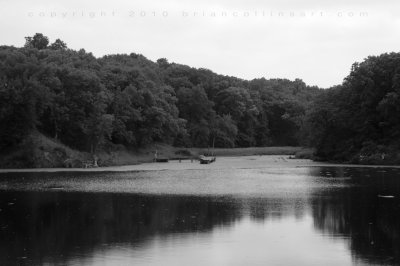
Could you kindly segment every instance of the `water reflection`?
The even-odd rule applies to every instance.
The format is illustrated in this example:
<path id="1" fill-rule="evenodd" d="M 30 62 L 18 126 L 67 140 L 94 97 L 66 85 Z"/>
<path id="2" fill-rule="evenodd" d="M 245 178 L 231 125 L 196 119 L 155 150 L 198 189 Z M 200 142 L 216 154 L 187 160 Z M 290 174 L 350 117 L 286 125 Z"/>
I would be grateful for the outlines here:
<path id="1" fill-rule="evenodd" d="M 255 220 L 278 219 L 291 214 L 294 210 L 298 213 L 304 213 L 299 206 L 305 207 L 305 202 L 259 199 L 250 200 L 226 198 L 207 198 L 162 196 L 146 196 L 123 194 L 99 193 L 31 192 L 2 192 L 1 196 L 0 235 L 0 257 L 10 262 L 20 258 L 32 263 L 55 262 L 61 263 L 77 254 L 90 256 L 97 248 L 124 243 L 129 243 L 134 246 L 139 246 L 151 237 L 194 232 L 201 233 L 210 231 L 214 228 L 230 226 L 241 220 L 244 216 L 248 216 Z"/>
<path id="2" fill-rule="evenodd" d="M 2 265 L 41 265 L 45 264 L 64 265 L 132 265 L 185 265 L 242 265 L 246 263 L 250 265 L 339 265 L 366 264 L 395 265 L 400 264 L 400 175 L 396 169 L 327 168 L 316 167 L 308 169 L 308 179 L 320 184 L 298 197 L 291 196 L 273 197 L 203 196 L 153 195 L 73 192 L 3 191 L 0 195 L 0 259 Z M 301 182 L 291 177 L 292 182 Z"/>
<path id="3" fill-rule="evenodd" d="M 312 170 L 312 174 L 321 174 L 328 178 L 345 180 L 347 185 L 344 189 L 336 190 L 326 191 L 323 196 L 316 192 L 317 196 L 312 196 L 311 201 L 312 211 L 315 227 L 325 233 L 349 237 L 350 243 L 350 248 L 357 259 L 366 263 L 385 265 L 398 265 L 400 261 L 400 177 L 398 169 L 358 168 L 347 169 L 343 168 L 316 168 Z M 327 172 L 331 174 L 326 175 Z"/>

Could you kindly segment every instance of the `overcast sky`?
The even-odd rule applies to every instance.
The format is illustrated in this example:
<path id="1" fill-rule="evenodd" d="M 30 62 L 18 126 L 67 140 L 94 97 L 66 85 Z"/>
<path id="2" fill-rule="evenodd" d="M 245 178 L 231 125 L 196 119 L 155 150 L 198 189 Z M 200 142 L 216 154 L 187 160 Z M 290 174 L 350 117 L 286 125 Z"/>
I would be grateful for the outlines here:
<path id="1" fill-rule="evenodd" d="M 270 1 L 252 0 L 243 1 L 233 0 L 184 0 L 133 0 L 129 1 L 117 0 L 80 1 L 76 0 L 0 0 L 0 44 L 23 46 L 25 36 L 32 36 L 37 32 L 43 33 L 53 41 L 58 37 L 66 42 L 69 48 L 76 49 L 83 48 L 97 56 L 119 53 L 139 53 L 154 61 L 163 57 L 173 62 L 209 69 L 220 74 L 235 76 L 246 79 L 261 78 L 302 78 L 307 84 L 325 87 L 340 84 L 345 76 L 349 73 L 352 63 L 361 61 L 369 55 L 377 55 L 385 52 L 400 51 L 400 1 L 342 0 L 331 1 L 313 0 L 300 1 L 288 0 L 274 0 Z"/>

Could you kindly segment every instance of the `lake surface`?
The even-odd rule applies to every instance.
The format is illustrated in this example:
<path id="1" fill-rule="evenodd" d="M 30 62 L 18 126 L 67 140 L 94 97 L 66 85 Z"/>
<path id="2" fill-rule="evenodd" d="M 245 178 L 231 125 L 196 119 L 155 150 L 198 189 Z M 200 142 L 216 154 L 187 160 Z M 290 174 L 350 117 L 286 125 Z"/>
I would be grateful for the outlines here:
<path id="1" fill-rule="evenodd" d="M 114 172 L 20 173 L 0 173 L 0 265 L 234 265 L 400 265 L 400 168 L 369 168 L 304 165 L 290 162 L 282 157 L 263 156 L 219 159 L 212 166 L 173 162 L 163 170 L 157 171 L 157 165 L 150 171 Z"/>

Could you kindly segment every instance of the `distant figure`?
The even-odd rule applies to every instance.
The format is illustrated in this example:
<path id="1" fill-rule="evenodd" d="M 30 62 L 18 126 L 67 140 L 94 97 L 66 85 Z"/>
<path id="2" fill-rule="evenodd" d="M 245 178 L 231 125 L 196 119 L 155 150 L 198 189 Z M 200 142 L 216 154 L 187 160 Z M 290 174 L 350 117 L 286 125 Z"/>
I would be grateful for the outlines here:
<path id="1" fill-rule="evenodd" d="M 98 162 L 97 164 L 98 158 L 96 155 L 93 155 L 93 167 L 98 167 Z"/>
<path id="2" fill-rule="evenodd" d="M 386 155 L 387 154 L 383 153 L 381 155 L 381 159 L 384 160 Z"/>
<path id="3" fill-rule="evenodd" d="M 154 154 L 154 162 L 157 162 L 158 156 L 158 151 L 156 150 Z"/>

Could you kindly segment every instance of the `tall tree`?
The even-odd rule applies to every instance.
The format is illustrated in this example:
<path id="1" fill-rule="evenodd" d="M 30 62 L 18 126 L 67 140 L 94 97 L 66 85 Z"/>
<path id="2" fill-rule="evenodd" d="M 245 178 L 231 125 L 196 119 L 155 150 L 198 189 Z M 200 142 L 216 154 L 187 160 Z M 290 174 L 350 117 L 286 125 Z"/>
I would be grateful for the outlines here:
<path id="1" fill-rule="evenodd" d="M 33 37 L 25 37 L 26 43 L 25 42 L 25 47 L 30 48 L 35 48 L 39 50 L 47 48 L 49 41 L 48 37 L 47 37 L 40 33 L 36 33 Z"/>
<path id="2" fill-rule="evenodd" d="M 60 39 L 56 39 L 55 42 L 52 43 L 49 47 L 50 49 L 57 50 L 63 50 L 67 49 L 67 44 L 61 40 Z"/>

